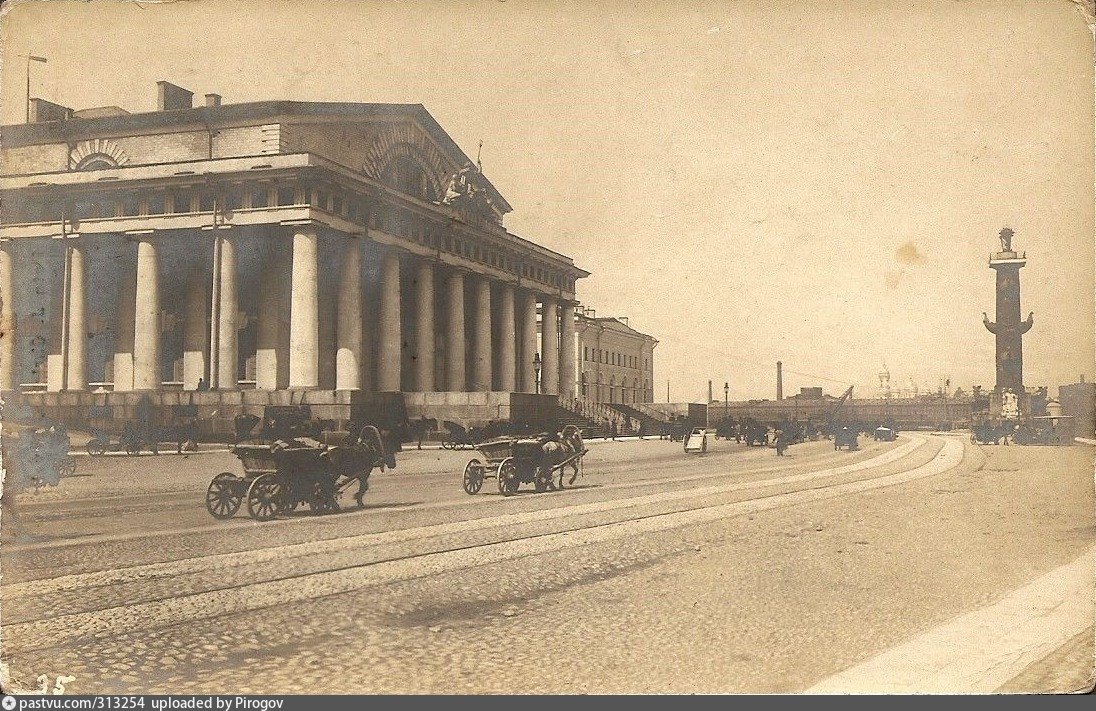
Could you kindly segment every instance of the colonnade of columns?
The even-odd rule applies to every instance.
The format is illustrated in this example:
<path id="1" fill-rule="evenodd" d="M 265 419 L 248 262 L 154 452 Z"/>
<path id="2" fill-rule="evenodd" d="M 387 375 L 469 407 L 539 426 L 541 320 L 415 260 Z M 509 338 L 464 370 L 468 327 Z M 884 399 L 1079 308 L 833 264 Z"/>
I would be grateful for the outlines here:
<path id="1" fill-rule="evenodd" d="M 333 335 L 335 390 L 488 391 L 493 390 L 575 395 L 575 326 L 573 304 L 476 273 L 438 266 L 432 261 L 403 254 L 393 248 L 381 251 L 376 304 L 366 304 L 361 242 L 349 237 L 341 248 L 337 274 L 321 273 L 321 239 L 314 226 L 300 226 L 262 268 L 255 356 L 257 389 L 318 388 L 323 382 L 321 352 L 324 335 Z M 229 390 L 239 388 L 239 245 L 231 235 L 219 235 L 214 245 L 212 279 L 208 270 L 197 269 L 183 277 L 182 378 L 188 388 L 204 377 L 214 389 Z M 137 235 L 135 277 L 120 280 L 112 377 L 115 391 L 160 389 L 163 377 L 161 353 L 162 261 L 155 233 Z M 62 343 L 64 379 L 53 362 L 47 364 L 47 386 L 50 391 L 86 389 L 87 271 L 85 249 L 72 239 L 66 297 L 69 338 Z M 0 248 L 0 330 L 0 390 L 17 388 L 12 256 L 7 248 Z M 334 304 L 321 303 L 321 279 L 336 278 Z M 444 340 L 444 369 L 436 371 L 436 331 Z M 412 278 L 410 303 L 402 303 L 401 277 Z M 403 309 L 413 310 L 413 333 L 403 333 Z M 403 348 L 412 352 L 408 382 L 403 382 Z M 541 368 L 539 385 L 535 368 L 538 354 Z M 538 334 L 538 300 L 543 317 Z"/>

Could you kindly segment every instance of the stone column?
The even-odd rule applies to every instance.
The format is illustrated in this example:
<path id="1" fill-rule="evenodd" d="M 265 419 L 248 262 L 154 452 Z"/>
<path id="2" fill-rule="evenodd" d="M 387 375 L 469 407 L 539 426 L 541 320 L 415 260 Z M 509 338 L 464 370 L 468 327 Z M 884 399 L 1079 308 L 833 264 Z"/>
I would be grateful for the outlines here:
<path id="1" fill-rule="evenodd" d="M 256 339 L 256 389 L 273 390 L 287 386 L 288 380 L 279 377 L 281 372 L 288 372 L 284 362 L 288 357 L 288 349 L 282 347 L 283 335 L 283 321 L 286 329 L 291 320 L 284 317 L 291 307 L 286 294 L 289 288 L 289 248 L 279 239 L 274 245 L 272 254 L 262 268 L 260 279 L 260 299 Z"/>
<path id="2" fill-rule="evenodd" d="M 576 382 L 576 373 L 577 363 L 575 335 L 575 315 L 573 303 L 567 302 L 560 305 L 561 332 L 560 365 L 560 395 L 568 400 L 577 397 Z"/>
<path id="3" fill-rule="evenodd" d="M 206 350 L 208 346 L 207 321 L 207 287 L 208 273 L 199 268 L 191 274 L 187 282 L 185 301 L 185 317 L 183 337 L 183 390 L 194 390 L 197 386 L 198 380 L 208 378 L 206 358 Z"/>
<path id="4" fill-rule="evenodd" d="M 114 392 L 124 392 L 134 390 L 134 339 L 136 288 L 136 271 L 122 274 L 119 290 L 118 305 L 115 322 L 115 333 L 113 378 Z"/>
<path id="5" fill-rule="evenodd" d="M 323 244 L 320 244 L 320 271 L 332 274 L 330 279 L 319 280 L 318 308 L 319 342 L 318 357 L 318 388 L 325 390 L 332 390 L 336 388 L 337 374 L 337 358 L 338 346 L 337 337 L 339 294 L 341 268 L 325 260 Z"/>
<path id="6" fill-rule="evenodd" d="M 417 331 L 415 335 L 414 390 L 420 392 L 435 391 L 434 373 L 435 363 L 435 343 L 434 330 L 435 326 L 434 303 L 434 266 L 426 261 L 420 261 L 417 267 L 416 278 L 416 287 Z"/>
<path id="7" fill-rule="evenodd" d="M 454 271 L 448 279 L 448 310 L 446 340 L 447 390 L 453 392 L 466 391 L 466 352 L 464 300 L 464 282 L 463 273 Z"/>
<path id="8" fill-rule="evenodd" d="M 361 354 L 363 345 L 362 314 L 361 246 L 357 239 L 350 239 L 346 246 L 343 258 L 339 288 L 337 332 L 336 373 L 335 389 L 340 390 L 358 390 L 361 386 Z"/>
<path id="9" fill-rule="evenodd" d="M 492 353 L 491 330 L 491 289 L 490 280 L 485 277 L 477 277 L 475 284 L 476 294 L 473 326 L 474 330 L 473 349 L 473 381 L 470 389 L 474 391 L 485 392 L 492 390 Z"/>
<path id="10" fill-rule="evenodd" d="M 400 268 L 399 255 L 394 251 L 387 251 L 382 259 L 380 286 L 378 329 L 379 345 L 377 371 L 377 386 L 379 391 L 399 391 L 401 387 L 401 358 L 402 352 L 400 286 Z"/>
<path id="11" fill-rule="evenodd" d="M 520 334 L 522 346 L 519 358 L 518 372 L 521 373 L 521 391 L 529 393 L 536 393 L 536 376 L 534 364 L 534 357 L 538 350 L 537 325 L 536 326 L 537 304 L 536 295 L 531 292 L 524 292 L 521 296 L 521 325 Z"/>
<path id="12" fill-rule="evenodd" d="M 68 347 L 66 389 L 72 391 L 81 391 L 87 388 L 86 366 L 87 362 L 87 317 L 86 258 L 84 246 L 73 246 L 70 253 L 69 308 L 69 322 L 67 340 Z"/>
<path id="13" fill-rule="evenodd" d="M 545 298 L 542 303 L 542 385 L 541 392 L 545 394 L 559 394 L 559 344 L 558 305 L 555 299 Z"/>
<path id="14" fill-rule="evenodd" d="M 224 390 L 236 389 L 238 382 L 238 272 L 235 240 L 226 236 L 221 238 L 221 252 L 219 282 L 220 286 L 219 311 L 216 326 L 218 335 L 217 376 L 217 388 Z"/>
<path id="15" fill-rule="evenodd" d="M 0 246 L 0 391 L 14 390 L 18 386 L 14 362 L 15 352 L 15 324 L 13 262 L 11 253 L 6 246 Z"/>
<path id="16" fill-rule="evenodd" d="M 318 236 L 317 231 L 310 227 L 296 229 L 293 237 L 292 252 L 290 344 L 289 357 L 289 388 L 313 388 L 318 386 L 319 372 L 319 337 Z"/>
<path id="17" fill-rule="evenodd" d="M 515 317 L 515 298 L 513 286 L 505 285 L 501 289 L 499 295 L 499 337 L 500 341 L 498 350 L 499 356 L 499 389 L 504 392 L 512 392 L 516 390 L 516 359 L 515 350 L 516 340 Z"/>
<path id="18" fill-rule="evenodd" d="M 149 237 L 143 237 L 138 243 L 134 332 L 133 365 L 133 390 L 155 390 L 160 388 L 162 378 L 160 358 L 161 348 L 159 273 L 158 251 L 155 241 Z"/>

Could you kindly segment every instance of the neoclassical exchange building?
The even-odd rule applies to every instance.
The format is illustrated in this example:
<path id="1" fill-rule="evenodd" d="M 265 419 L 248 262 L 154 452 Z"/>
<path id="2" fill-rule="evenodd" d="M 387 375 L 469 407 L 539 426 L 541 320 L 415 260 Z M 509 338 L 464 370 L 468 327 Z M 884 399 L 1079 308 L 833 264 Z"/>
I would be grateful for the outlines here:
<path id="1" fill-rule="evenodd" d="M 576 281 L 588 275 L 572 259 L 508 232 L 502 221 L 510 205 L 422 105 L 274 101 L 224 105 L 215 93 L 195 107 L 191 91 L 159 81 L 157 111 L 134 114 L 113 106 L 77 111 L 39 99 L 31 100 L 29 123 L 0 127 L 0 296 L 3 300 L 0 345 L 0 387 L 8 401 L 42 405 L 67 418 L 84 406 L 114 407 L 113 417 L 129 417 L 137 394 L 157 405 L 196 404 L 218 417 L 245 406 L 297 403 L 336 407 L 369 400 L 369 393 L 400 393 L 414 415 L 443 417 L 463 408 L 485 420 L 507 415 L 517 393 L 576 396 L 575 363 Z"/>

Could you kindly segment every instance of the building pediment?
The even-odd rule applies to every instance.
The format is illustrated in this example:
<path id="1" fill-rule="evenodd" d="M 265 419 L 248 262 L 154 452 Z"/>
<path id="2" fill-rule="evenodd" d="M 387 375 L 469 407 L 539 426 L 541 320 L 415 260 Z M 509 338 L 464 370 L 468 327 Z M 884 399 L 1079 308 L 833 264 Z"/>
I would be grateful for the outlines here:
<path id="1" fill-rule="evenodd" d="M 396 191 L 433 204 L 449 206 L 468 222 L 475 223 L 485 221 L 500 225 L 503 215 L 511 209 L 476 166 L 450 141 L 438 141 L 438 134 L 421 125 L 421 117 L 408 116 L 405 120 L 378 119 L 309 121 L 305 123 L 286 121 L 281 128 L 283 150 L 287 152 L 309 152 L 361 172 L 368 177 Z"/>

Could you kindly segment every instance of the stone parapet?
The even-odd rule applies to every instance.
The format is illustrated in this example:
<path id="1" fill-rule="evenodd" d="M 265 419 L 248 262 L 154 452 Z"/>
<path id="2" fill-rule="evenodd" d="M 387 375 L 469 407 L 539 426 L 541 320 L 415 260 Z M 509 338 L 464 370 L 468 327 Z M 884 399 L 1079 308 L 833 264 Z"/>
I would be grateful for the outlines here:
<path id="1" fill-rule="evenodd" d="M 502 392 L 384 392 L 309 390 L 282 390 L 274 391 L 244 390 L 243 391 L 78 393 L 9 393 L 5 400 L 5 417 L 15 421 L 39 418 L 64 422 L 70 429 L 97 430 L 118 435 L 126 424 L 147 414 L 157 426 L 168 427 L 196 421 L 203 440 L 228 441 L 234 435 L 233 418 L 242 414 L 262 416 L 266 406 L 309 405 L 313 417 L 335 421 L 340 428 L 350 421 L 393 422 L 422 419 L 454 422 L 464 427 L 481 426 L 494 420 L 550 427 L 558 409 L 558 396 Z"/>

